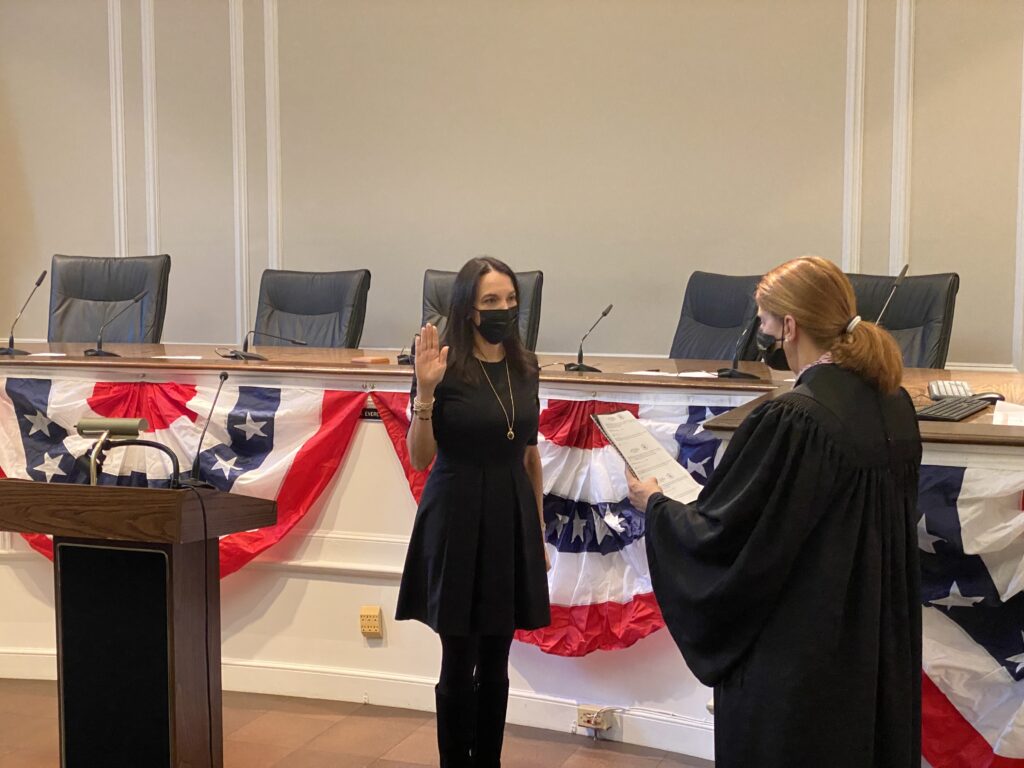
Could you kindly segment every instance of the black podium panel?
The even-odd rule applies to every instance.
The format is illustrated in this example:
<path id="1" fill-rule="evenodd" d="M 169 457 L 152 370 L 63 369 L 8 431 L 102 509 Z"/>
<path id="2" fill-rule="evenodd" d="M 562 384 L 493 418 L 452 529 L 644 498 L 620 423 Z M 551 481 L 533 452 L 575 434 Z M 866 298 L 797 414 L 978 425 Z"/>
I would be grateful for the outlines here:
<path id="1" fill-rule="evenodd" d="M 171 766 L 171 706 L 168 680 L 172 680 L 169 604 L 170 575 L 168 553 L 158 548 L 133 548 L 101 543 L 70 542 L 57 539 L 55 549 L 58 635 L 62 648 L 59 675 L 62 706 L 60 715 L 63 768 L 130 768 Z"/>

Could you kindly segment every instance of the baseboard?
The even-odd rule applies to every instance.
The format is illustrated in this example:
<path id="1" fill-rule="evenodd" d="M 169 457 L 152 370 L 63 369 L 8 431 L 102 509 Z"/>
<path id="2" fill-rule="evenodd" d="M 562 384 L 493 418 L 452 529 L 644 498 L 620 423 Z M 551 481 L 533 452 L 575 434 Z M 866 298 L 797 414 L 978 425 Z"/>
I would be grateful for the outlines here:
<path id="1" fill-rule="evenodd" d="M 8 648 L 0 649 L 0 678 L 20 679 L 57 680 L 56 653 L 55 649 L 39 648 Z"/>
<path id="2" fill-rule="evenodd" d="M 434 678 L 368 670 L 304 665 L 290 663 L 223 659 L 223 687 L 228 690 L 358 702 L 425 711 L 434 710 Z M 619 741 L 709 760 L 713 759 L 713 722 L 633 707 L 614 714 L 614 726 L 600 735 L 602 740 Z M 569 733 L 575 731 L 577 702 L 514 689 L 510 692 L 508 723 Z"/>
<path id="3" fill-rule="evenodd" d="M 981 363 L 959 362 L 947 362 L 945 366 L 946 370 L 954 371 L 977 372 L 1008 373 L 1019 373 L 1018 369 L 1013 364 L 999 364 Z"/>

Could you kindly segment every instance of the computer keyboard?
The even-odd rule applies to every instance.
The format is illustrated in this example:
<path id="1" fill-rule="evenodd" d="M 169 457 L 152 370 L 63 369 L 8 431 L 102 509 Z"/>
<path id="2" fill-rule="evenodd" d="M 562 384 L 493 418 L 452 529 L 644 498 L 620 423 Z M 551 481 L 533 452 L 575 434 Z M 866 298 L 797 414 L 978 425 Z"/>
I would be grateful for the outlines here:
<path id="1" fill-rule="evenodd" d="M 934 380 L 928 383 L 928 391 L 929 397 L 933 400 L 939 400 L 951 397 L 972 397 L 974 393 L 970 386 L 966 381 L 952 380 Z"/>
<path id="2" fill-rule="evenodd" d="M 917 420 L 926 420 L 955 422 L 960 421 L 988 407 L 989 403 L 987 401 L 975 399 L 970 397 L 946 397 L 917 411 Z"/>

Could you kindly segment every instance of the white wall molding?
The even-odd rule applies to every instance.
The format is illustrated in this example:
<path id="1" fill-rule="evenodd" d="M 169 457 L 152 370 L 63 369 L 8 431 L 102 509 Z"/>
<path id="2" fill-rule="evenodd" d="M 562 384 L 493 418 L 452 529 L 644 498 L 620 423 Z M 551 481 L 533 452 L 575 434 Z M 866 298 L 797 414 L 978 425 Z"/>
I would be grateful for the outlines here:
<path id="1" fill-rule="evenodd" d="M 157 135 L 156 55 L 155 46 L 155 0 L 140 0 L 141 26 L 142 90 L 144 151 L 144 164 L 146 199 L 147 243 L 147 254 L 160 254 L 159 219 L 159 185 Z"/>
<path id="2" fill-rule="evenodd" d="M 861 268 L 862 202 L 863 172 L 864 110 L 866 31 L 867 0 L 848 0 L 847 50 L 845 96 L 843 224 L 842 267 L 845 272 L 859 272 Z"/>
<path id="3" fill-rule="evenodd" d="M 229 12 L 231 79 L 231 95 L 233 140 L 234 226 L 234 254 L 236 285 L 236 339 L 241 340 L 252 326 L 250 295 L 248 193 L 247 164 L 244 33 L 244 0 L 229 0 L 228 6 Z"/>
<path id="4" fill-rule="evenodd" d="M 1022 53 L 1022 88 L 1019 119 L 1018 177 L 1017 196 L 1017 208 L 1015 254 L 1014 297 L 1011 359 L 1016 370 L 1024 372 L 1024 53 Z"/>
<path id="5" fill-rule="evenodd" d="M 912 126 L 913 87 L 914 71 L 914 34 L 915 0 L 898 0 L 895 42 L 893 129 L 892 173 L 889 264 L 890 274 L 898 274 L 904 264 L 909 263 Z"/>
<path id="6" fill-rule="evenodd" d="M 267 156 L 268 212 L 268 268 L 280 270 L 283 266 L 281 200 L 282 196 L 281 175 L 280 102 L 278 36 L 278 0 L 263 0 L 264 20 L 265 99 Z"/>
<path id="7" fill-rule="evenodd" d="M 19 679 L 57 680 L 56 652 L 54 648 L 5 647 L 0 649 L 0 678 Z"/>
<path id="8" fill-rule="evenodd" d="M 114 255 L 120 257 L 128 255 L 128 236 L 126 158 L 125 142 L 122 20 L 121 0 L 108 0 L 108 51 L 110 91 L 112 160 L 113 178 L 113 201 Z"/>
<path id="9" fill-rule="evenodd" d="M 11 533 L 9 532 L 0 532 L 0 553 L 7 553 L 13 551 Z"/>
<path id="10" fill-rule="evenodd" d="M 222 668 L 224 689 L 257 693 L 272 693 L 310 698 L 352 701 L 433 712 L 435 678 L 369 670 L 231 659 L 225 657 Z M 624 706 L 623 711 L 615 713 L 615 726 L 603 735 L 604 740 L 618 741 L 710 759 L 713 755 L 713 721 Z M 507 722 L 516 724 L 569 733 L 576 718 L 577 701 L 553 697 L 513 688 L 510 692 Z"/>
<path id="11" fill-rule="evenodd" d="M 1013 364 L 993 363 L 957 362 L 947 362 L 945 366 L 945 370 L 951 370 L 975 372 L 985 372 L 1005 374 L 1018 372 L 1018 368 Z"/>

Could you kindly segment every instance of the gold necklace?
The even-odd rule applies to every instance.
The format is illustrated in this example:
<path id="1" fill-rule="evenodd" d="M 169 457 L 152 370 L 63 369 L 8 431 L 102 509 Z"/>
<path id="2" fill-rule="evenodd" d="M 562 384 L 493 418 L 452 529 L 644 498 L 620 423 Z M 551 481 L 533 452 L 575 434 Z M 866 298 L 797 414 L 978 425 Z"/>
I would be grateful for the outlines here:
<path id="1" fill-rule="evenodd" d="M 507 438 L 511 442 L 515 437 L 513 426 L 515 422 L 515 406 L 509 369 L 507 358 L 505 360 L 506 373 L 508 378 L 512 416 L 510 420 L 508 413 L 487 373 L 482 361 L 477 358 L 483 373 L 502 410 L 508 427 Z"/>

